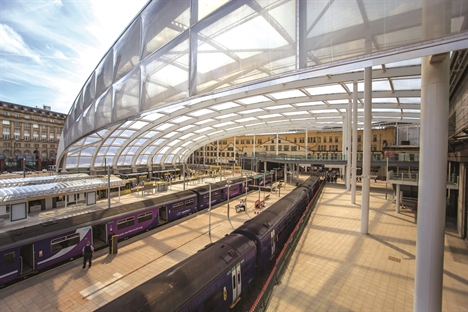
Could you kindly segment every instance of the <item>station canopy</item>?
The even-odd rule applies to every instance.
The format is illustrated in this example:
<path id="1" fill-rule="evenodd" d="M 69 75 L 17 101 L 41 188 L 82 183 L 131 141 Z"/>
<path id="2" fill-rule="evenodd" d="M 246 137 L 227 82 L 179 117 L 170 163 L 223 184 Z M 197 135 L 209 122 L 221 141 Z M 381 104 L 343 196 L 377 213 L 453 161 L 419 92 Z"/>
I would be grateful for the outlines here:
<path id="1" fill-rule="evenodd" d="M 81 179 L 85 179 L 92 178 L 88 174 L 82 173 L 76 174 L 61 175 L 39 176 L 35 177 L 15 178 L 8 178 L 0 180 L 0 188 L 13 187 L 33 185 L 41 184 L 54 183 L 76 180 Z"/>
<path id="2" fill-rule="evenodd" d="M 81 193 L 88 191 L 95 191 L 98 189 L 107 189 L 109 185 L 108 177 L 105 178 L 94 178 L 68 181 L 43 184 L 0 188 L 0 202 L 5 202 L 17 200 L 23 200 L 26 198 L 32 199 L 37 198 L 42 198 Z M 110 187 L 113 188 L 125 186 L 126 181 L 114 176 L 110 176 Z"/>
<path id="3" fill-rule="evenodd" d="M 136 172 L 138 167 L 150 168 L 152 164 L 173 165 L 186 161 L 195 150 L 211 142 L 234 136 L 289 133 L 341 128 L 346 124 L 348 107 L 353 98 L 354 82 L 357 86 L 358 128 L 363 126 L 364 96 L 364 68 L 372 67 L 372 121 L 375 126 L 398 123 L 419 125 L 421 101 L 421 64 L 423 56 L 438 57 L 451 52 L 451 91 L 455 88 L 467 63 L 468 34 L 467 5 L 463 0 L 442 1 L 356 0 L 343 1 L 247 0 L 220 1 L 204 0 L 195 1 L 185 0 L 174 1 L 158 0 L 147 4 L 105 55 L 87 80 L 72 106 L 63 131 L 58 153 L 58 169 L 73 170 L 103 168 L 107 162 L 114 167 L 129 166 Z M 190 3 L 198 5 L 191 9 Z"/>

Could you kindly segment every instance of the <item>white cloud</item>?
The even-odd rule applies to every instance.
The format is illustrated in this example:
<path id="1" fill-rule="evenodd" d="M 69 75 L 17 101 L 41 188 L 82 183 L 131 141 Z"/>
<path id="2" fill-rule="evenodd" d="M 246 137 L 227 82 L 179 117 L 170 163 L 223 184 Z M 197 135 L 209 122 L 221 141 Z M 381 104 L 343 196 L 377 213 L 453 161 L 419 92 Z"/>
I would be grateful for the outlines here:
<path id="1" fill-rule="evenodd" d="M 22 56 L 27 57 L 33 59 L 36 63 L 41 63 L 40 57 L 33 51 L 29 47 L 23 40 L 21 36 L 10 27 L 4 24 L 0 24 L 0 50 L 2 53 L 15 55 L 16 56 Z"/>
<path id="2" fill-rule="evenodd" d="M 148 0 L 88 0 L 64 2 L 59 0 L 51 1 L 20 1 L 4 2 L 0 0 L 2 13 L 0 17 L 0 100 L 32 106 L 51 105 L 53 110 L 67 113 L 86 81 L 101 59 Z"/>

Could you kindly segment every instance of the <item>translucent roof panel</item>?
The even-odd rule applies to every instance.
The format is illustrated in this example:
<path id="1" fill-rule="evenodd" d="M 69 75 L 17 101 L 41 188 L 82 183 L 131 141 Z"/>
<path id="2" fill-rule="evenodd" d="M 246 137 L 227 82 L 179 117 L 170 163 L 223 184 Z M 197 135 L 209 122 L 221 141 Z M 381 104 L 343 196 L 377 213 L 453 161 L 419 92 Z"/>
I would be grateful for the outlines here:
<path id="1" fill-rule="evenodd" d="M 243 1 L 179 0 L 175 6 L 162 6 L 158 0 L 149 2 L 104 55 L 86 80 L 73 103 L 60 140 L 57 163 L 68 169 L 101 166 L 106 158 L 114 167 L 120 163 L 132 167 L 149 165 L 152 159 L 173 165 L 177 162 L 187 160 L 197 148 L 208 143 L 248 131 L 261 133 L 304 128 L 305 122 L 315 129 L 327 127 L 341 127 L 353 90 L 353 81 L 358 85 L 358 119 L 363 120 L 364 67 L 372 68 L 373 121 L 407 120 L 416 123 L 421 99 L 421 58 L 427 56 L 435 46 L 439 54 L 468 47 L 468 6 L 463 6 L 459 0 L 435 1 L 315 1 L 277 0 Z M 452 6 L 449 15 L 425 15 L 444 4 Z M 440 31 L 422 32 L 423 21 L 444 32 Z M 441 27 L 446 20 L 450 27 Z M 386 110 L 399 109 L 398 113 Z"/>

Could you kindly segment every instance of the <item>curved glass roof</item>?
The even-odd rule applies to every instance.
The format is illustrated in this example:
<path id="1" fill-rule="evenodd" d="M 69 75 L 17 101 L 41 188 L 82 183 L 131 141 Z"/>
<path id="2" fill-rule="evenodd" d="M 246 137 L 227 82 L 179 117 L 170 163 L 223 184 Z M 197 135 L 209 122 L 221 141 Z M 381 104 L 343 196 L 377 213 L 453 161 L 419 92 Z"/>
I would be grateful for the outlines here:
<path id="1" fill-rule="evenodd" d="M 420 111 L 421 57 L 468 47 L 467 6 L 456 0 L 439 3 L 423 1 L 370 0 L 342 1 L 249 0 L 218 1 L 204 0 L 159 1 L 150 1 L 103 58 L 91 75 L 73 104 L 63 132 L 59 148 L 59 168 L 102 168 L 106 162 L 113 166 L 150 167 L 152 163 L 173 165 L 184 161 L 198 148 L 208 143 L 227 137 L 293 129 L 320 129 L 342 126 L 353 90 L 353 81 L 358 83 L 358 124 L 363 121 L 363 68 L 373 66 L 372 101 L 373 121 L 419 123 Z M 421 31 L 440 21 L 440 17 L 426 12 L 439 12 L 447 11 L 444 31 Z"/>

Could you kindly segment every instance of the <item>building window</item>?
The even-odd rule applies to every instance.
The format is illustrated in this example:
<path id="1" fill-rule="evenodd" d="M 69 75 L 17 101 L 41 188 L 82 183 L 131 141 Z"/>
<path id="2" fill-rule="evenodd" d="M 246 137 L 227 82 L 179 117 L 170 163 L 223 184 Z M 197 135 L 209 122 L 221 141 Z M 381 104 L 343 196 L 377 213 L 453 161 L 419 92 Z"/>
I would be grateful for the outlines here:
<path id="1" fill-rule="evenodd" d="M 338 143 L 339 141 L 339 140 L 338 136 L 335 136 L 335 143 Z"/>
<path id="2" fill-rule="evenodd" d="M 31 124 L 29 123 L 24 123 L 24 127 L 26 128 L 30 128 L 31 126 Z"/>
<path id="3" fill-rule="evenodd" d="M 262 139 L 258 139 L 258 144 L 262 144 Z"/>
<path id="4" fill-rule="evenodd" d="M 323 139 L 323 143 L 326 143 L 327 141 L 327 139 L 324 135 Z"/>
<path id="5" fill-rule="evenodd" d="M 329 142 L 332 143 L 333 141 L 332 140 L 332 136 L 329 137 Z"/>
<path id="6" fill-rule="evenodd" d="M 278 145 L 278 151 L 282 151 L 282 145 Z"/>
<path id="7" fill-rule="evenodd" d="M 297 152 L 297 147 L 295 146 L 291 146 L 291 151 L 295 152 L 296 150 Z"/>
<path id="8" fill-rule="evenodd" d="M 284 151 L 289 151 L 289 145 L 284 145 Z"/>
<path id="9" fill-rule="evenodd" d="M 321 137 L 317 137 L 317 143 L 321 143 Z"/>
<path id="10" fill-rule="evenodd" d="M 358 140 L 356 141 L 361 142 L 361 135 L 358 135 Z"/>
<path id="11" fill-rule="evenodd" d="M 301 137 L 299 141 L 300 143 L 304 143 L 305 142 L 305 138 Z"/>
<path id="12" fill-rule="evenodd" d="M 374 134 L 373 137 L 373 142 L 377 142 L 377 135 Z"/>
<path id="13" fill-rule="evenodd" d="M 10 125 L 10 121 L 8 120 L 3 120 L 2 124 L 3 122 L 3 125 Z"/>
<path id="14" fill-rule="evenodd" d="M 26 119 L 30 119 L 30 116 L 29 115 L 25 115 L 24 118 Z"/>

